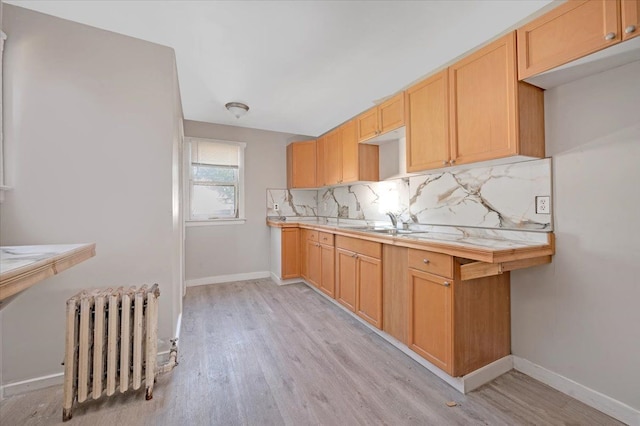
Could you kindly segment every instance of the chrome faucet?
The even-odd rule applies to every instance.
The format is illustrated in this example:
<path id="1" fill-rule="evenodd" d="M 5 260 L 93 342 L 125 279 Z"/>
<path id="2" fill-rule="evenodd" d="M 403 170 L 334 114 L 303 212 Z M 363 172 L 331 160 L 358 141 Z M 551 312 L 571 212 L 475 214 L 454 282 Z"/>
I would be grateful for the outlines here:
<path id="1" fill-rule="evenodd" d="M 387 212 L 386 214 L 390 217 L 392 224 L 395 229 L 397 229 L 397 218 L 395 214 L 391 212 Z"/>

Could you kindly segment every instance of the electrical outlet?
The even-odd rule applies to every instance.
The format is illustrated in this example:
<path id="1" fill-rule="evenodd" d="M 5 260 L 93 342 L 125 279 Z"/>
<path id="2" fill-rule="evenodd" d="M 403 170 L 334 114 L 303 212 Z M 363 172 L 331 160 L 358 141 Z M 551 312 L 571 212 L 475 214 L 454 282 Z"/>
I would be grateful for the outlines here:
<path id="1" fill-rule="evenodd" d="M 537 196 L 535 197 L 536 205 L 536 213 L 539 214 L 550 214 L 550 196 Z"/>
<path id="2" fill-rule="evenodd" d="M 278 211 L 279 209 L 279 205 L 278 203 L 274 203 L 273 206 L 273 210 Z"/>

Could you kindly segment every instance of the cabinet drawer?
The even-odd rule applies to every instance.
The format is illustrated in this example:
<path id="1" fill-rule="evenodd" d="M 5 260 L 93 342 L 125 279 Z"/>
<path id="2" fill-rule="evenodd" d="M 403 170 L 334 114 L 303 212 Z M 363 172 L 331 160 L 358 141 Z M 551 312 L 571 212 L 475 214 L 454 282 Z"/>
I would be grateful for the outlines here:
<path id="1" fill-rule="evenodd" d="M 323 232 L 319 232 L 319 242 L 322 244 L 332 246 L 334 245 L 334 235 L 330 233 Z"/>
<path id="2" fill-rule="evenodd" d="M 453 260 L 452 256 L 440 253 L 413 249 L 409 249 L 408 254 L 408 263 L 409 267 L 415 269 L 449 278 L 453 278 Z"/>
<path id="3" fill-rule="evenodd" d="M 377 259 L 381 259 L 382 244 L 374 242 L 348 237 L 337 235 L 335 241 L 336 247 L 362 254 Z"/>
<path id="4" fill-rule="evenodd" d="M 311 230 L 307 230 L 306 235 L 306 239 L 309 241 L 318 241 L 319 239 L 319 231 Z"/>

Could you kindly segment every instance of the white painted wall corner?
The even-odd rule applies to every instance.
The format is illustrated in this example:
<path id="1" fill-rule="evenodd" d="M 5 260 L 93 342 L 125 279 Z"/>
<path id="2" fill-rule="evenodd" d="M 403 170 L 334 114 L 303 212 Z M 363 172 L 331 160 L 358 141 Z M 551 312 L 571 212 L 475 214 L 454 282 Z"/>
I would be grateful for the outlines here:
<path id="1" fill-rule="evenodd" d="M 519 371 L 596 409 L 614 418 L 631 426 L 640 426 L 640 411 L 632 407 L 599 392 L 585 386 L 561 375 L 546 369 L 528 360 L 512 355 L 515 370 Z"/>

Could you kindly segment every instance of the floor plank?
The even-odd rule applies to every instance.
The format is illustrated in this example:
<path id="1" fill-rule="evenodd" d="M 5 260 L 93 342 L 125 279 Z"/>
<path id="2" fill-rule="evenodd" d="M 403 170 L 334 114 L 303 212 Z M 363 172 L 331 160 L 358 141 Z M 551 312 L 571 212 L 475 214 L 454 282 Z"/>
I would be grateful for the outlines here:
<path id="1" fill-rule="evenodd" d="M 616 425 L 621 423 L 523 374 L 511 371 L 468 395 L 462 395 L 371 331 L 343 310 L 302 283 L 279 287 L 270 280 L 264 279 L 189 288 L 184 302 L 183 327 L 180 343 L 179 366 L 171 373 L 159 378 L 151 401 L 144 401 L 144 390 L 76 405 L 70 425 L 406 425 Z M 61 425 L 62 387 L 57 386 L 9 398 L 0 404 L 0 425 Z M 457 407 L 447 407 L 447 401 L 456 401 Z"/>

